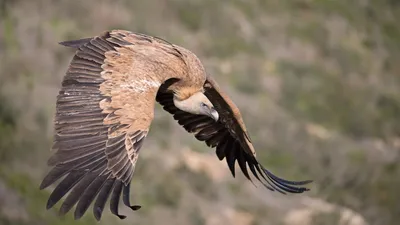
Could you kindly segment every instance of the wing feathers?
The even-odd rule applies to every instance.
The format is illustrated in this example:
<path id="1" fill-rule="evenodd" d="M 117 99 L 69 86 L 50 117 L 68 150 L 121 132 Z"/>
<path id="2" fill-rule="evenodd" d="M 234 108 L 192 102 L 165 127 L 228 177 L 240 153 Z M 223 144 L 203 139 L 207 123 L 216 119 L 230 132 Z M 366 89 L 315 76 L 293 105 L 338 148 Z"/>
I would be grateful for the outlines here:
<path id="1" fill-rule="evenodd" d="M 124 168 L 115 175 L 121 179 L 119 180 L 122 180 L 124 184 L 128 184 L 131 180 L 133 175 L 134 169 L 135 168 L 133 164 L 129 161 L 127 159 L 127 161 L 123 167 Z"/>
<path id="2" fill-rule="evenodd" d="M 47 209 L 49 209 L 55 205 L 62 197 L 66 195 L 71 188 L 83 178 L 86 173 L 87 172 L 79 171 L 75 171 L 73 172 L 68 174 L 66 178 L 54 189 L 49 198 L 47 204 Z"/>
<path id="3" fill-rule="evenodd" d="M 63 104 L 56 110 L 64 111 L 68 111 L 68 107 L 67 110 L 63 110 L 64 107 L 78 106 L 81 105 L 85 106 L 90 105 L 97 106 L 96 110 L 100 108 L 98 108 L 99 101 L 103 100 L 105 98 L 99 97 L 97 93 L 93 96 L 87 94 L 82 92 L 77 92 L 79 93 L 77 94 L 81 96 L 75 96 L 71 95 L 71 93 L 67 92 L 65 93 L 61 93 L 65 96 L 60 97 L 57 99 L 59 104 Z"/>
<path id="4" fill-rule="evenodd" d="M 62 179 L 53 191 L 48 199 L 47 208 L 51 208 L 65 196 L 64 200 L 60 209 L 60 215 L 68 212 L 76 205 L 74 215 L 77 220 L 84 215 L 92 202 L 94 201 L 93 213 L 96 219 L 100 219 L 107 200 L 111 193 L 110 211 L 122 219 L 124 216 L 118 214 L 118 205 L 123 189 L 124 193 L 124 204 L 136 211 L 141 206 L 131 206 L 129 202 L 129 183 L 133 175 L 134 167 L 138 157 L 138 153 L 148 132 L 143 130 L 128 132 L 129 124 L 120 124 L 121 118 L 120 114 L 114 113 L 117 109 L 111 107 L 101 108 L 101 104 L 107 104 L 111 106 L 113 96 L 105 96 L 99 87 L 109 78 L 101 75 L 106 59 L 106 52 L 116 52 L 121 45 L 133 44 L 123 40 L 122 36 L 106 34 L 99 37 L 64 42 L 60 44 L 77 49 L 62 83 L 62 87 L 57 98 L 54 144 L 52 148 L 57 151 L 49 159 L 48 164 L 53 167 L 43 180 L 40 186 L 42 190 L 58 180 Z"/>
<path id="5" fill-rule="evenodd" d="M 218 158 L 220 161 L 224 159 L 225 155 L 225 151 L 226 147 L 231 140 L 229 133 L 226 130 L 226 133 L 217 145 L 216 150 L 216 154 Z"/>
<path id="6" fill-rule="evenodd" d="M 274 175 L 264 168 L 256 159 L 247 133 L 244 129 L 244 125 L 236 107 L 230 100 L 226 100 L 228 96 L 221 94 L 218 90 L 214 88 L 214 81 L 205 83 L 205 94 L 214 105 L 220 115 L 220 120 L 217 122 L 206 116 L 194 115 L 180 110 L 175 107 L 173 103 L 173 94 L 161 91 L 168 89 L 165 87 L 161 87 L 157 95 L 156 100 L 162 105 L 165 110 L 173 115 L 174 119 L 190 133 L 194 133 L 196 138 L 201 141 L 205 141 L 206 144 L 211 147 L 216 147 L 216 154 L 220 161 L 225 158 L 229 169 L 235 178 L 235 163 L 237 161 L 240 168 L 246 178 L 252 182 L 248 169 L 254 176 L 258 180 L 267 188 L 273 191 L 275 190 L 282 193 L 301 193 L 308 190 L 307 188 L 298 186 L 310 183 L 312 181 L 302 181 L 298 182 L 285 180 Z"/>
<path id="7" fill-rule="evenodd" d="M 70 131 L 72 132 L 76 129 L 78 133 L 79 132 L 81 128 L 83 130 L 90 129 L 96 127 L 102 126 L 104 124 L 97 122 L 99 121 L 92 121 L 90 122 L 85 122 L 70 124 L 55 124 L 57 125 L 55 128 L 56 132 L 66 132 Z"/>
<path id="8" fill-rule="evenodd" d="M 136 140 L 135 138 L 139 137 L 138 143 L 142 143 L 145 136 L 143 136 L 145 132 L 139 132 L 133 134 L 134 138 L 132 135 L 122 135 L 114 138 L 110 138 L 107 142 L 107 146 L 105 151 L 107 155 L 108 163 L 108 169 L 110 169 L 116 177 L 122 180 L 126 185 L 130 180 L 132 176 L 134 168 L 132 164 L 136 163 L 136 160 L 131 159 L 137 159 L 137 155 L 139 150 L 142 145 L 140 144 L 135 146 L 132 142 L 131 144 L 133 138 L 135 142 Z M 127 146 L 127 142 L 129 143 Z"/>
<path id="9" fill-rule="evenodd" d="M 66 140 L 74 138 L 84 137 L 88 137 L 96 135 L 101 135 L 107 132 L 107 127 L 102 126 L 99 126 L 88 129 L 82 129 L 78 131 L 72 131 L 68 130 L 64 131 L 59 131 L 61 132 L 56 133 L 56 139 L 60 140 L 62 139 L 66 139 Z"/>
<path id="10" fill-rule="evenodd" d="M 77 161 L 72 163 L 68 163 L 56 165 L 45 177 L 42 182 L 39 189 L 43 189 L 49 186 L 58 180 L 63 176 L 68 173 L 72 171 L 73 169 L 82 167 L 82 165 L 86 165 L 87 163 L 91 161 L 91 156 L 89 157 L 85 157 L 80 160 Z"/>
<path id="11" fill-rule="evenodd" d="M 105 206 L 106 202 L 110 195 L 115 183 L 116 178 L 111 178 L 113 179 L 108 179 L 104 184 L 102 189 L 101 189 L 95 202 L 93 208 L 93 213 L 96 219 L 99 220 L 101 219 L 101 216 Z"/>
<path id="12" fill-rule="evenodd" d="M 121 46 L 127 45 L 131 45 L 132 43 L 126 41 L 120 38 L 114 37 L 110 37 L 112 38 L 107 38 L 107 41 L 116 45 Z"/>
<path id="13" fill-rule="evenodd" d="M 252 181 L 249 175 L 246 164 L 246 160 L 244 155 L 245 153 L 239 149 L 238 148 L 237 153 L 238 159 L 237 157 L 238 164 L 241 170 L 247 179 L 251 181 L 252 183 Z"/>
<path id="14" fill-rule="evenodd" d="M 126 186 L 131 178 L 134 170 L 134 166 L 136 162 L 138 155 L 139 151 L 142 146 L 147 133 L 146 131 L 137 131 L 131 134 L 123 135 L 108 139 L 105 152 L 107 156 L 108 162 L 108 169 L 112 170 L 113 174 L 118 178 L 123 181 Z M 109 135 L 113 134 L 113 129 L 109 129 Z"/>
<path id="15" fill-rule="evenodd" d="M 197 122 L 193 122 L 183 125 L 183 126 L 187 131 L 191 133 L 195 133 L 206 127 L 207 127 L 213 124 L 213 120 L 209 118 L 203 118 L 203 119 Z"/>
<path id="16" fill-rule="evenodd" d="M 211 122 L 208 122 L 209 125 L 205 127 L 201 130 L 195 135 L 196 138 L 201 141 L 205 141 L 215 136 L 215 134 L 219 132 L 221 130 L 225 128 L 221 125 L 220 124 L 214 125 L 209 123 Z"/>
<path id="17" fill-rule="evenodd" d="M 101 96 L 99 96 L 99 93 L 94 93 L 96 94 L 92 96 L 81 92 L 81 91 L 77 93 L 79 95 L 72 95 L 68 92 L 71 90 L 65 90 L 65 91 L 59 95 L 57 99 L 57 103 L 62 104 L 73 103 L 78 102 L 79 103 L 94 104 L 96 103 L 99 104 L 97 103 L 105 98 Z M 83 102 L 80 102 L 78 101 L 82 101 Z"/>
<path id="18" fill-rule="evenodd" d="M 97 174 L 89 173 L 87 173 L 74 187 L 62 204 L 60 210 L 59 209 L 60 215 L 65 215 L 78 201 L 80 197 L 85 190 L 92 182 L 95 178 L 96 178 Z"/>
<path id="19" fill-rule="evenodd" d="M 60 150 L 49 159 L 48 164 L 48 165 L 52 166 L 53 165 L 64 165 L 69 163 L 71 164 L 78 165 L 81 161 L 85 162 L 86 166 L 93 162 L 97 159 L 100 158 L 104 158 L 104 154 L 102 154 L 104 150 L 103 144 L 100 143 L 99 145 L 96 145 L 89 149 L 94 149 L 92 150 L 85 149 L 80 149 L 72 151 L 62 151 Z M 89 159 L 90 157 L 90 162 L 86 161 L 86 159 Z"/>
<path id="20" fill-rule="evenodd" d="M 102 38 L 96 37 L 90 41 L 91 46 L 95 47 L 102 52 L 103 55 L 105 52 L 114 50 L 114 47 L 110 44 L 108 43 L 104 40 Z"/>
<path id="21" fill-rule="evenodd" d="M 205 141 L 208 146 L 214 148 L 212 147 L 216 147 L 226 135 L 229 135 L 227 131 L 223 129 L 220 129 L 218 133 L 214 135 Z"/>
<path id="22" fill-rule="evenodd" d="M 66 151 L 80 149 L 89 147 L 101 144 L 104 144 L 106 140 L 103 140 L 107 137 L 105 135 L 102 135 L 98 136 L 94 136 L 80 139 L 73 141 L 75 140 L 68 140 L 58 141 L 54 143 L 53 149 L 62 149 L 62 151 Z"/>
<path id="23" fill-rule="evenodd" d="M 118 207 L 120 199 L 120 196 L 122 191 L 123 185 L 122 181 L 117 180 L 115 184 L 115 186 L 113 190 L 110 202 L 110 210 L 113 214 L 117 216 L 121 219 L 125 219 L 127 217 L 124 215 L 120 215 L 119 212 Z"/>
<path id="24" fill-rule="evenodd" d="M 75 219 L 78 219 L 82 217 L 87 210 L 90 205 L 93 201 L 96 196 L 100 191 L 103 187 L 103 186 L 110 177 L 110 172 L 108 172 L 108 173 L 104 175 L 104 174 L 97 177 L 95 179 L 87 188 L 83 193 L 81 196 L 76 208 L 74 215 Z"/>
<path id="25" fill-rule="evenodd" d="M 98 85 L 105 81 L 104 80 L 104 79 L 100 77 L 99 77 L 95 75 L 99 73 L 90 67 L 87 66 L 78 68 L 79 65 L 75 65 L 75 67 L 70 69 L 69 72 L 70 74 L 69 79 L 75 79 L 73 80 L 80 83 L 84 83 Z"/>
<path id="26" fill-rule="evenodd" d="M 107 144 L 106 146 L 107 150 L 106 153 L 109 159 L 110 159 L 109 162 L 121 155 L 125 149 L 125 140 L 126 140 L 124 136 L 120 136 L 115 138 L 110 138 L 107 140 Z M 114 163 L 110 163 L 111 165 Z M 111 167 L 108 168 L 112 168 L 112 165 Z"/>
<path id="27" fill-rule="evenodd" d="M 104 62 L 105 57 L 103 55 L 103 57 L 96 54 L 92 54 L 87 52 L 80 51 L 79 50 L 76 54 L 77 57 L 91 61 L 100 65 L 102 65 Z"/>
<path id="28" fill-rule="evenodd" d="M 106 57 L 105 58 L 104 52 L 103 52 L 99 49 L 96 47 L 92 45 L 84 45 L 78 48 L 82 51 L 80 51 L 82 55 L 87 55 L 95 58 L 101 61 L 95 61 L 98 62 L 99 64 L 103 64 Z"/>
<path id="29" fill-rule="evenodd" d="M 77 48 L 89 42 L 93 38 L 86 38 L 82 39 L 69 41 L 65 41 L 58 43 L 60 44 L 67 47 Z"/>
<path id="30" fill-rule="evenodd" d="M 127 184 L 129 185 L 124 186 L 123 191 L 123 201 L 124 205 L 125 205 L 135 211 L 141 208 L 141 206 L 139 205 L 131 205 L 130 200 L 130 183 Z"/>
<path id="31" fill-rule="evenodd" d="M 91 54 L 95 55 L 99 58 L 103 58 L 103 59 L 105 58 L 104 53 L 105 53 L 104 48 L 100 47 L 96 46 L 98 45 L 88 44 L 90 45 L 86 45 L 82 46 L 81 50 L 86 50 L 86 51 L 91 53 Z"/>
<path id="32" fill-rule="evenodd" d="M 77 74 L 77 77 L 82 76 L 86 76 L 92 79 L 98 79 L 102 81 L 104 81 L 104 79 L 100 77 L 98 77 L 98 74 L 103 70 L 97 66 L 96 66 L 91 63 L 87 63 L 77 62 L 73 64 L 72 63 L 68 72 L 72 74 Z"/>
<path id="33" fill-rule="evenodd" d="M 226 161 L 229 168 L 231 172 L 233 177 L 235 177 L 235 163 L 236 159 L 235 155 L 237 146 L 237 142 L 234 140 L 230 140 L 229 142 L 228 140 L 228 144 L 225 148 Z"/>

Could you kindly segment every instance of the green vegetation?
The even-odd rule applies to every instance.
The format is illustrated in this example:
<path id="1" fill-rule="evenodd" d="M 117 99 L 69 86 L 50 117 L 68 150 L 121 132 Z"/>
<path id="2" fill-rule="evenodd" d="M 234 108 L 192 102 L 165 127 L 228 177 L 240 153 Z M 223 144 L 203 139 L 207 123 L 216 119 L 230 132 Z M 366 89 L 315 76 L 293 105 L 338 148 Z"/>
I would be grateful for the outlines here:
<path id="1" fill-rule="evenodd" d="M 8 149 L 12 148 L 14 144 L 13 138 L 13 134 L 15 131 L 16 122 L 12 110 L 8 107 L 11 107 L 5 101 L 1 99 L 1 95 L 0 97 L 0 162 L 3 162 L 9 159 L 10 153 Z"/>
<path id="2" fill-rule="evenodd" d="M 313 179 L 312 190 L 307 196 L 326 201 L 339 207 L 347 207 L 360 215 L 370 225 L 397 225 L 400 218 L 399 190 L 400 184 L 400 44 L 400 3 L 396 0 L 349 1 L 345 0 L 265 0 L 249 1 L 243 0 L 221 1 L 201 0 L 135 1 L 127 0 L 105 1 L 20 1 L 0 0 L 0 181 L 21 198 L 29 215 L 29 223 L 12 220 L 0 210 L 0 224 L 96 224 L 90 212 L 81 221 L 73 221 L 71 213 L 62 218 L 57 215 L 58 206 L 46 212 L 45 207 L 49 191 L 38 191 L 38 183 L 48 169 L 46 161 L 50 154 L 55 95 L 74 50 L 58 46 L 58 41 L 92 36 L 108 29 L 125 29 L 152 34 L 188 48 L 198 55 L 211 75 L 215 77 L 240 108 L 255 145 L 260 162 L 277 175 L 289 179 Z M 156 117 L 139 159 L 132 186 L 132 199 L 144 208 L 128 214 L 129 223 L 140 224 L 208 224 L 211 219 L 202 209 L 215 209 L 222 214 L 228 208 L 249 213 L 254 217 L 253 224 L 284 224 L 285 215 L 293 209 L 304 207 L 299 198 L 288 196 L 275 195 L 261 188 L 249 188 L 244 176 L 238 174 L 233 182 L 225 162 L 218 162 L 214 152 L 188 134 L 161 108 L 157 107 Z M 183 148 L 212 156 L 216 163 L 222 163 L 227 171 L 219 171 L 220 166 L 200 173 L 178 163 Z M 312 224 L 337 224 L 340 213 L 316 215 Z M 101 224 L 125 224 L 107 213 Z M 218 181 L 210 178 L 209 170 L 218 174 L 225 172 L 225 177 Z"/>

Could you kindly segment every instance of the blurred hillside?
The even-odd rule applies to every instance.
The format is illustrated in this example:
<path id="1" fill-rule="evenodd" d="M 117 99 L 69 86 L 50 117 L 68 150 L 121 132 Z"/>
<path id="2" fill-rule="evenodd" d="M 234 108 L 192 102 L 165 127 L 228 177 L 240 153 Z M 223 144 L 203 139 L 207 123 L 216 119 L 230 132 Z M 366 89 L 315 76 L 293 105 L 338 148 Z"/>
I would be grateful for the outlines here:
<path id="1" fill-rule="evenodd" d="M 157 107 L 156 117 L 138 162 L 132 186 L 132 201 L 144 207 L 135 213 L 126 209 L 122 211 L 128 218 L 120 221 L 106 209 L 101 224 L 134 224 L 218 225 L 223 224 L 246 225 L 395 225 L 400 219 L 400 27 L 400 0 L 220 0 L 96 0 L 79 1 L 63 0 L 0 0 L 0 225 L 6 224 L 31 225 L 96 224 L 90 209 L 82 220 L 74 221 L 71 214 L 60 219 L 57 215 L 58 206 L 46 212 L 45 205 L 50 192 L 37 190 L 41 179 L 49 169 L 46 164 L 52 139 L 55 96 L 74 51 L 58 45 L 59 41 L 93 36 L 109 29 L 125 29 L 157 36 L 189 49 L 198 55 L 207 69 L 230 95 L 240 108 L 262 162 L 276 174 L 289 179 L 314 179 L 310 192 L 299 196 L 285 196 L 270 192 L 260 186 L 256 188 L 240 174 L 236 179 L 232 178 L 225 162 L 219 162 L 214 152 L 185 132 L 168 114 Z"/>

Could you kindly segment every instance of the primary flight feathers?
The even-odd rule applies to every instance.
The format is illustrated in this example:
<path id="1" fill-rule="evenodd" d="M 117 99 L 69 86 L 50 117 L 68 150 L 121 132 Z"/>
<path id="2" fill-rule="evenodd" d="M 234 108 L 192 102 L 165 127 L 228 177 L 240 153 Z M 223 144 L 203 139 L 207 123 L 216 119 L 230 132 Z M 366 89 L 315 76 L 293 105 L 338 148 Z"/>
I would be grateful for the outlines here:
<path id="1" fill-rule="evenodd" d="M 96 37 L 64 42 L 60 44 L 77 49 L 63 80 L 56 104 L 55 131 L 53 148 L 56 152 L 49 159 L 48 164 L 53 167 L 42 182 L 40 188 L 45 188 L 57 181 L 61 180 L 51 194 L 46 207 L 50 208 L 67 195 L 60 208 L 60 213 L 65 214 L 75 205 L 75 219 L 82 217 L 92 203 L 95 219 L 100 220 L 104 208 L 109 197 L 111 212 L 121 218 L 126 218 L 117 211 L 121 195 L 124 204 L 135 211 L 141 206 L 130 204 L 130 184 L 140 150 L 148 133 L 154 113 L 154 108 L 156 101 L 179 122 L 189 133 L 193 133 L 198 140 L 203 141 L 210 147 L 216 147 L 216 153 L 219 160 L 225 159 L 234 177 L 236 160 L 244 175 L 251 181 L 250 173 L 268 189 L 286 193 L 301 193 L 309 189 L 301 186 L 312 181 L 290 181 L 277 177 L 258 163 L 254 149 L 239 111 L 235 105 L 211 77 L 207 76 L 204 68 L 199 59 L 187 49 L 167 42 L 158 38 L 122 30 L 113 30 Z"/>

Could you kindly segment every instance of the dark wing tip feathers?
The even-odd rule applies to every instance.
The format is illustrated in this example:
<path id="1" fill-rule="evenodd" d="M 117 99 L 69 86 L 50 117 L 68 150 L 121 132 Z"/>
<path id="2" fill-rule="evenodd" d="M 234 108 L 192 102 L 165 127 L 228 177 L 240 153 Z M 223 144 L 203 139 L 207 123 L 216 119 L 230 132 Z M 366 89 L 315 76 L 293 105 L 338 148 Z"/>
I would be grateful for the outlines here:
<path id="1" fill-rule="evenodd" d="M 309 191 L 311 189 L 304 187 L 300 187 L 302 186 L 310 183 L 314 181 L 310 180 L 298 181 L 292 181 L 280 178 L 275 175 L 266 169 L 260 164 L 257 162 L 261 170 L 263 179 L 266 180 L 265 175 L 270 182 L 267 181 L 267 182 L 271 188 L 275 191 L 277 191 L 283 194 L 290 193 L 302 193 L 306 191 Z M 262 182 L 265 187 L 266 184 Z"/>
<path id="2" fill-rule="evenodd" d="M 238 142 L 234 142 L 233 146 L 227 145 L 224 146 L 223 149 L 217 149 L 217 154 L 218 156 L 218 151 L 225 150 L 225 155 L 219 157 L 220 160 L 226 159 L 227 164 L 231 172 L 233 177 L 235 177 L 235 165 L 236 161 L 237 161 L 241 170 L 245 176 L 249 181 L 253 182 L 249 175 L 248 167 L 252 173 L 257 180 L 263 184 L 263 186 L 272 191 L 277 191 L 283 194 L 290 193 L 302 193 L 310 189 L 301 186 L 308 184 L 312 182 L 311 180 L 299 181 L 291 181 L 278 177 L 265 168 L 257 161 L 255 157 L 248 154 L 241 150 Z"/>
<path id="3" fill-rule="evenodd" d="M 235 163 L 237 161 L 241 170 L 247 179 L 251 181 L 254 184 L 252 179 L 250 177 L 248 169 L 249 169 L 256 179 L 262 183 L 264 187 L 272 191 L 277 191 L 283 194 L 290 193 L 302 193 L 310 189 L 301 186 L 311 183 L 311 180 L 301 181 L 289 181 L 276 176 L 262 166 L 253 155 L 251 155 L 244 151 L 239 142 L 232 137 L 226 129 L 220 129 L 220 125 L 225 126 L 222 124 L 216 123 L 212 119 L 199 117 L 182 111 L 176 108 L 172 102 L 172 94 L 160 92 L 157 95 L 156 100 L 163 106 L 164 110 L 174 115 L 174 119 L 190 133 L 195 133 L 196 138 L 201 141 L 205 141 L 210 148 L 216 147 L 216 153 L 219 160 L 223 160 L 225 158 L 233 177 L 235 177 Z"/>

